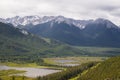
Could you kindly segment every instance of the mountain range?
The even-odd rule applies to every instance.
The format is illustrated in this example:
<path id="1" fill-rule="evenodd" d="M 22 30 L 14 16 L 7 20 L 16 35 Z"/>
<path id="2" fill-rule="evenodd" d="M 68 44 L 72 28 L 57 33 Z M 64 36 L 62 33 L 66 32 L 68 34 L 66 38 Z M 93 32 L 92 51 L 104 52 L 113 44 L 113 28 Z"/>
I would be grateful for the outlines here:
<path id="1" fill-rule="evenodd" d="M 0 22 L 6 23 L 10 23 L 14 25 L 15 27 L 20 25 L 23 26 L 30 25 L 34 25 L 46 23 L 50 21 L 59 22 L 57 23 L 65 22 L 70 25 L 72 24 L 80 28 L 85 28 L 83 27 L 94 20 L 76 20 L 71 18 L 67 18 L 63 16 L 42 16 L 44 17 L 36 16 L 27 16 L 23 17 L 15 16 L 15 17 L 3 19 L 4 18 L 0 18 Z"/>
<path id="2" fill-rule="evenodd" d="M 108 43 L 109 42 L 107 46 L 115 46 L 119 47 L 119 27 L 118 27 L 108 20 L 98 19 L 97 20 L 93 22 L 88 24 L 83 28 L 82 29 L 72 24 L 73 25 L 70 25 L 65 22 L 61 22 L 61 23 L 50 21 L 45 23 L 34 25 L 29 24 L 24 26 L 22 25 L 17 26 L 13 26 L 13 25 L 8 23 L 4 23 L 0 22 L 0 62 L 6 62 L 25 63 L 35 63 L 39 65 L 47 65 L 49 64 L 45 64 L 42 58 L 45 57 L 49 57 L 74 56 L 115 56 L 119 55 L 120 51 L 119 48 L 113 48 L 113 50 L 111 50 L 112 48 L 109 50 L 101 52 L 102 48 L 97 52 L 96 51 L 97 48 L 93 48 L 89 49 L 92 51 L 88 51 L 87 52 L 88 48 L 83 48 L 85 49 L 75 47 L 65 44 L 59 41 L 65 40 L 63 38 L 73 40 L 73 45 L 75 41 L 73 39 L 80 39 L 78 38 L 76 37 L 80 36 L 81 38 L 84 38 L 85 43 L 86 41 L 90 41 L 86 39 L 95 40 L 101 40 L 97 42 L 100 42 L 103 38 L 103 42 L 108 40 Z M 81 76 L 77 76 L 78 80 L 89 80 L 87 79 L 96 80 L 115 80 L 120 79 L 120 61 L 120 57 L 118 56 L 119 57 L 114 57 L 107 60 L 103 62 L 98 62 L 97 65 L 93 66 L 93 67 L 86 70 L 82 74 L 77 74 Z M 37 35 L 44 36 L 42 34 L 46 34 L 45 35 L 45 37 L 41 37 L 35 35 Z M 58 35 L 58 39 L 57 40 L 53 40 L 53 38 L 57 37 Z M 52 39 L 44 38 L 47 37 L 49 35 Z M 106 45 L 107 41 L 105 44 L 101 44 L 101 47 L 102 46 Z M 55 35 L 51 35 L 51 34 L 53 31 Z M 110 43 L 109 41 L 113 41 L 110 45 Z M 38 33 L 39 32 L 43 32 L 41 33 L 39 35 Z M 98 35 L 95 35 L 95 33 L 98 33 Z M 118 44 L 114 44 L 116 42 L 118 42 Z M 99 37 L 94 37 L 96 36 L 101 36 Z M 93 53 L 94 50 L 96 53 Z M 52 22 L 52 26 L 50 26 L 51 24 Z M 77 42 L 81 44 L 83 43 Z M 93 65 L 92 63 L 90 66 Z M 62 40 L 60 40 L 61 37 Z M 115 40 L 117 41 L 114 42 L 114 41 Z M 83 44 L 85 44 L 84 41 Z M 100 44 L 98 45 L 99 47 L 100 45 Z M 104 50 L 106 49 L 104 48 L 103 48 Z"/>
<path id="3" fill-rule="evenodd" d="M 84 52 L 78 49 L 73 47 L 66 44 L 64 44 L 58 41 L 44 38 L 42 37 L 35 36 L 35 35 L 18 28 L 13 27 L 11 24 L 5 24 L 0 22 L 0 55 L 3 56 L 7 56 L 5 55 L 10 56 L 8 55 L 13 56 L 23 56 L 27 55 L 28 57 L 32 55 L 37 56 L 41 56 L 43 57 L 50 56 L 48 57 L 53 56 L 57 56 L 74 55 L 82 55 L 83 53 Z"/>
<path id="4" fill-rule="evenodd" d="M 14 25 L 15 27 L 25 29 L 25 30 L 38 36 L 40 36 L 52 39 L 58 40 L 65 43 L 76 46 L 93 46 L 110 47 L 120 47 L 120 42 L 119 44 L 120 38 L 120 28 L 109 20 L 105 19 L 99 18 L 95 20 L 76 20 L 71 18 L 67 18 L 63 16 L 46 16 L 42 17 L 36 16 L 28 16 L 22 17 L 16 16 L 16 17 L 4 19 L 0 19 L 0 21 L 6 23 L 10 23 Z"/>

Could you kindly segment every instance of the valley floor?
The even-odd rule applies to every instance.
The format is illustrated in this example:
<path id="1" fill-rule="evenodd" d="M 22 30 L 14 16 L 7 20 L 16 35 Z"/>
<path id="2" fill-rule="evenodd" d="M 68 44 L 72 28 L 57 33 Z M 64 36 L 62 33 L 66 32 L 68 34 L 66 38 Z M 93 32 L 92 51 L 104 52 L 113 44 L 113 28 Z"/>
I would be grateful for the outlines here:
<path id="1" fill-rule="evenodd" d="M 4 65 L 14 67 L 19 67 L 24 68 L 22 67 L 29 68 L 27 67 L 31 68 L 29 67 L 33 68 L 37 68 L 44 69 L 42 68 L 51 69 L 57 70 L 55 69 L 59 70 L 57 69 L 61 70 L 60 69 L 63 71 L 66 71 L 69 67 L 73 67 L 81 65 L 84 63 L 96 62 L 100 62 L 105 60 L 109 57 L 56 57 L 54 58 L 43 58 L 44 62 L 45 63 L 50 64 L 50 67 L 49 65 L 45 66 L 40 66 L 35 63 L 18 64 L 17 63 L 9 62 L 4 63 L 0 63 L 0 65 Z M 9 80 L 7 79 L 14 80 L 33 80 L 36 78 L 31 78 L 23 76 L 9 76 L 13 74 L 23 73 L 26 71 L 12 70 L 0 70 L 0 79 L 3 80 Z M 69 80 L 75 80 L 76 76 L 75 78 L 73 77 L 74 78 Z"/>

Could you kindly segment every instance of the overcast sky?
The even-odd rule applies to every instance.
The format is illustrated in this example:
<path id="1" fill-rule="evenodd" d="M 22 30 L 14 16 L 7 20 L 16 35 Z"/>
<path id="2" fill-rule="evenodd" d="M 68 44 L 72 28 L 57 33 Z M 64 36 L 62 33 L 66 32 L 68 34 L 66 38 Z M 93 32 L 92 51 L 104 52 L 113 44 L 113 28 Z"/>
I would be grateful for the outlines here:
<path id="1" fill-rule="evenodd" d="M 120 25 L 120 0 L 0 0 L 0 17 L 4 18 L 16 16 L 25 16 L 34 15 L 45 16 L 43 15 L 51 16 L 64 15 L 62 16 L 78 19 L 89 19 L 104 18 L 108 19 L 114 22 L 115 24 Z"/>

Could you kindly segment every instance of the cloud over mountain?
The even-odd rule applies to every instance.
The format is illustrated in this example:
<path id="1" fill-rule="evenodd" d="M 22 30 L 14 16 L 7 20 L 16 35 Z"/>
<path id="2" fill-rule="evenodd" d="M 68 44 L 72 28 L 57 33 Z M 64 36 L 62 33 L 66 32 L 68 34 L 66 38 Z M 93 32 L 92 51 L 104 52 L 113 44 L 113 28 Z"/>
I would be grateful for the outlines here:
<path id="1" fill-rule="evenodd" d="M 78 19 L 91 19 L 99 18 L 99 17 L 108 19 L 119 25 L 120 19 L 118 18 L 120 13 L 120 1 L 118 0 L 87 0 L 69 0 L 1 0 L 0 5 L 0 17 L 12 17 L 17 15 L 21 16 L 32 15 L 38 15 L 42 16 L 47 15 L 55 15 L 53 16 L 62 15 L 68 17 L 70 17 Z"/>

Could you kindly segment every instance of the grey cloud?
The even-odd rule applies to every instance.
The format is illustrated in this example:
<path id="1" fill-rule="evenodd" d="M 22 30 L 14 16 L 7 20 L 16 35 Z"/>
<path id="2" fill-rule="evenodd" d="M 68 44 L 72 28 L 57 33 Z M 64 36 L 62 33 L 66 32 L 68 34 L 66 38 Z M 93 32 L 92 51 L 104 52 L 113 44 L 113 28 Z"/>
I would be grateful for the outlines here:
<path id="1" fill-rule="evenodd" d="M 104 6 L 99 6 L 98 9 L 106 11 L 114 11 L 118 9 L 120 9 L 120 6 L 109 6 L 111 5 L 107 6 L 108 5 Z"/>
<path id="2" fill-rule="evenodd" d="M 110 13 L 110 14 L 119 18 L 120 16 L 120 9 L 117 10 Z"/>
<path id="3" fill-rule="evenodd" d="M 120 22 L 118 18 L 116 17 L 119 16 L 120 10 L 119 12 L 120 4 L 120 0 L 0 0 L 1 1 L 0 6 L 0 17 L 12 17 L 17 15 L 19 16 L 34 15 L 38 15 L 42 16 L 46 15 L 50 16 L 48 15 L 54 15 L 54 16 L 58 15 L 62 15 L 64 16 L 73 18 L 78 19 L 91 19 L 100 18 L 98 17 L 106 18 L 111 20 L 117 24 L 120 24 L 119 22 Z"/>

